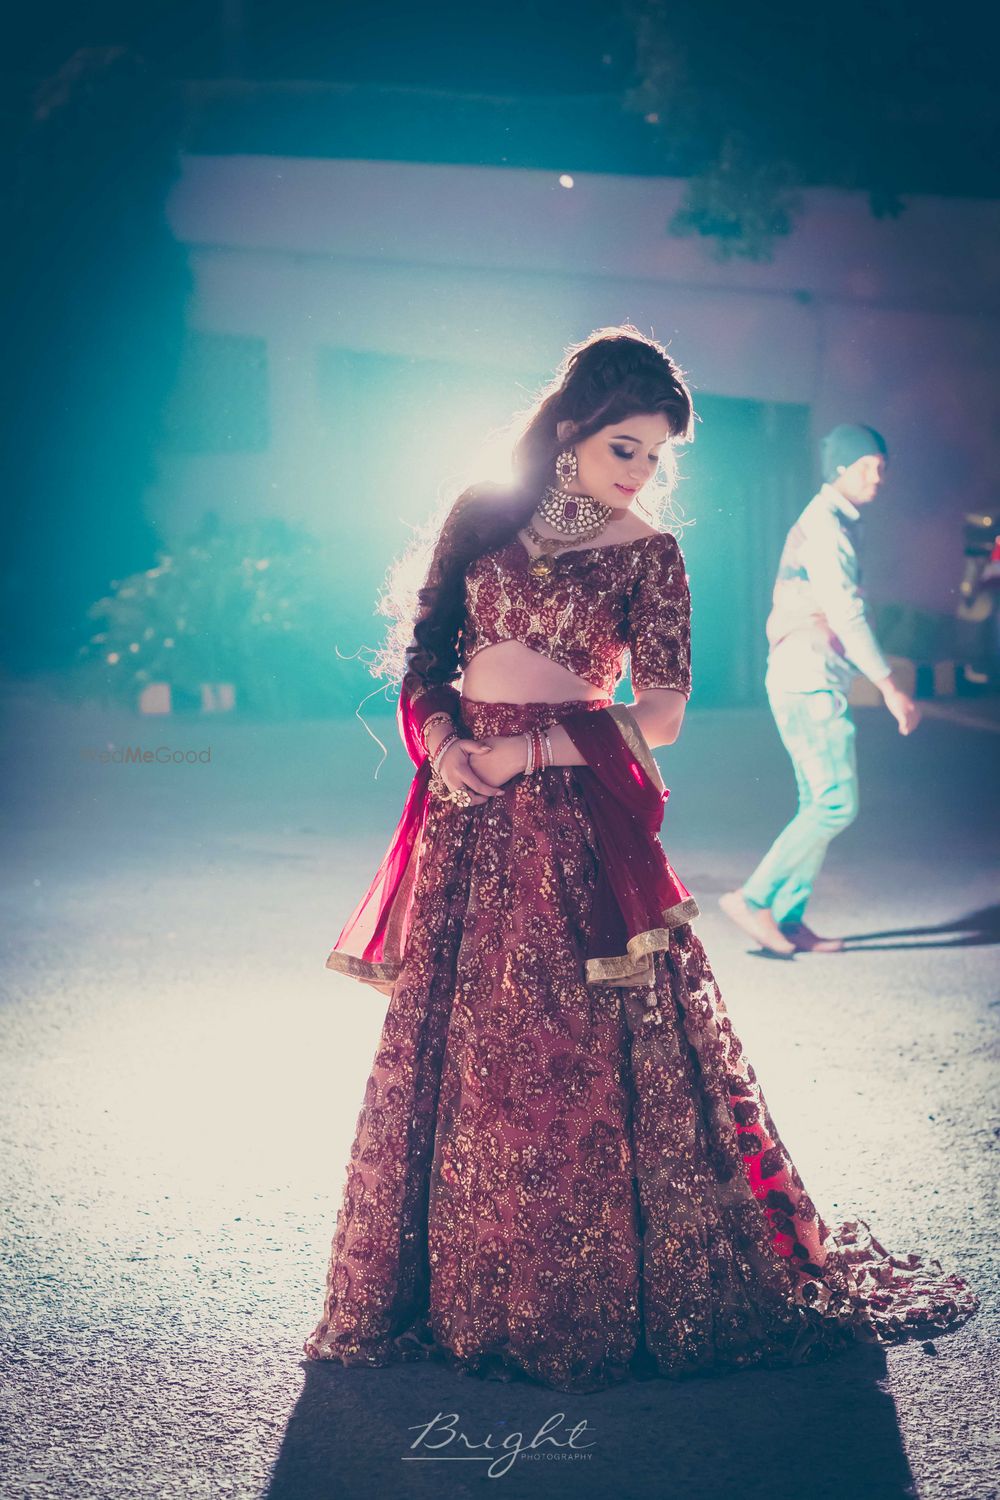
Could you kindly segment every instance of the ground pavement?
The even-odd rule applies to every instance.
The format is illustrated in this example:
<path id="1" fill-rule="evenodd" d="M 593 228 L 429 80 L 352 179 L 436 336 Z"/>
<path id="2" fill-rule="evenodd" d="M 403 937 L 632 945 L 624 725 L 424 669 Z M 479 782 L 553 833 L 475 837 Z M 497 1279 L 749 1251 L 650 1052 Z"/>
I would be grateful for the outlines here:
<path id="1" fill-rule="evenodd" d="M 715 909 L 715 897 L 745 874 L 790 810 L 793 780 L 766 712 L 690 712 L 680 744 L 659 754 L 671 796 L 663 835 L 673 862 L 704 908 L 698 927 L 786 1144 L 828 1223 L 861 1214 L 892 1250 L 929 1249 L 984 1295 L 981 1315 L 953 1334 L 888 1350 L 859 1349 L 826 1366 L 683 1382 L 652 1380 L 585 1397 L 481 1381 L 424 1365 L 357 1371 L 303 1360 L 300 1343 L 320 1315 L 326 1257 L 356 1118 L 386 999 L 323 968 L 333 938 L 370 877 L 398 814 L 407 768 L 395 745 L 376 780 L 379 752 L 356 721 L 263 726 L 222 720 L 146 720 L 9 686 L 3 697 L 6 831 L 2 894 L 6 923 L 0 1110 L 2 1152 L 4 1496 L 158 1500 L 446 1495 L 551 1495 L 773 1500 L 987 1500 L 996 1493 L 996 1116 L 991 1110 L 997 1006 L 996 731 L 935 715 L 907 742 L 883 712 L 859 710 L 862 816 L 833 849 L 815 904 L 815 924 L 852 938 L 846 954 L 775 961 L 753 955 Z M 201 753 L 192 763 L 119 764 L 100 755 L 129 745 Z M 439 1413 L 480 1450 L 410 1446 Z M 490 1468 L 505 1439 L 518 1456 L 500 1473 Z"/>

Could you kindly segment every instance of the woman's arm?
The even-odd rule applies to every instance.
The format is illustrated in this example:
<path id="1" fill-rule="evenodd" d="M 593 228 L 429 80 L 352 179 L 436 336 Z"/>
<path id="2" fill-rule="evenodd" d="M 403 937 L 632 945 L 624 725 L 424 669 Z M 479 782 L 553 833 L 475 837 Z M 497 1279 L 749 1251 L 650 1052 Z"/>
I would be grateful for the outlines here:
<path id="1" fill-rule="evenodd" d="M 627 706 L 642 734 L 651 749 L 675 742 L 679 734 L 688 700 L 682 692 L 672 689 L 651 689 L 638 693 L 636 701 Z M 528 746 L 524 734 L 510 736 L 490 736 L 474 742 L 490 750 L 490 757 L 478 760 L 476 768 L 479 777 L 494 787 L 501 787 L 514 776 L 527 770 Z M 551 764 L 557 766 L 580 766 L 586 764 L 586 760 L 565 729 L 554 723 L 545 730 L 552 753 Z"/>
<path id="2" fill-rule="evenodd" d="M 471 497 L 471 491 L 466 491 L 458 498 L 445 519 L 434 546 L 427 574 L 417 596 L 417 605 L 413 620 L 414 630 L 430 613 L 436 593 L 441 581 L 445 563 L 454 544 L 454 530 L 456 522 L 464 511 Z M 404 674 L 401 686 L 404 696 L 415 706 L 428 691 L 428 685 L 418 673 L 408 668 Z M 414 634 L 409 650 L 411 654 L 416 648 L 417 642 Z"/>
<path id="3" fill-rule="evenodd" d="M 400 685 L 399 706 L 399 723 L 401 735 L 411 757 L 419 764 L 424 752 L 433 753 L 446 731 L 458 728 L 459 693 L 450 683 L 429 681 L 421 670 L 414 670 L 413 661 L 428 657 L 417 642 L 416 631 L 432 610 L 447 560 L 455 541 L 455 526 L 471 497 L 471 491 L 465 491 L 457 500 L 446 518 L 435 543 L 426 577 L 418 593 L 411 640 L 407 652 L 407 666 Z"/>
<path id="4" fill-rule="evenodd" d="M 485 751 L 485 747 L 463 736 L 460 715 L 460 694 L 450 683 L 429 683 L 411 667 L 403 676 L 400 695 L 400 724 L 404 743 L 415 762 L 429 756 L 437 778 L 453 791 L 463 790 L 469 792 L 473 806 L 480 804 L 501 790 L 477 776 L 474 763 Z M 454 544 L 455 524 L 476 496 L 475 489 L 468 489 L 458 498 L 445 520 L 435 545 L 427 577 L 419 593 L 414 628 L 427 616 L 434 604 L 434 593 L 440 584 L 445 564 Z M 437 753 L 447 741 L 448 745 L 438 760 Z M 410 653 L 418 646 L 414 635 Z"/>
<path id="5" fill-rule="evenodd" d="M 675 743 L 679 736 L 686 710 L 688 699 L 682 690 L 670 688 L 658 688 L 638 691 L 635 703 L 627 706 L 651 749 Z"/>
<path id="6" fill-rule="evenodd" d="M 627 637 L 630 659 L 632 685 L 637 697 L 635 713 L 640 722 L 647 722 L 660 743 L 672 743 L 676 738 L 692 686 L 691 665 L 691 597 L 683 556 L 675 538 L 669 533 L 658 534 L 643 551 L 641 570 L 629 596 Z"/>
<path id="7" fill-rule="evenodd" d="M 635 701 L 627 706 L 651 749 L 674 743 L 678 737 L 688 701 L 682 692 L 672 689 L 651 689 L 639 692 Z M 565 729 L 554 723 L 547 731 L 552 749 L 552 764 L 564 766 L 581 765 L 587 763 Z M 522 749 L 526 749 L 523 736 L 508 737 L 519 741 Z"/>

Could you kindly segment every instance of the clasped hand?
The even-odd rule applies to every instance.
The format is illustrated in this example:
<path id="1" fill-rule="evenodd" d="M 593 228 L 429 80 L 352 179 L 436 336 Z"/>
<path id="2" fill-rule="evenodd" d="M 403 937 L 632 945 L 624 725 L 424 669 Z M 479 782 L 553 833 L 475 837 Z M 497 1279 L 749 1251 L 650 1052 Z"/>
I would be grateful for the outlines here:
<path id="1" fill-rule="evenodd" d="M 506 736 L 494 735 L 476 739 L 459 738 L 446 750 L 438 767 L 438 774 L 451 791 L 466 789 L 471 796 L 471 805 L 481 805 L 490 797 L 501 794 L 506 783 L 526 769 L 527 749 L 523 735 Z"/>

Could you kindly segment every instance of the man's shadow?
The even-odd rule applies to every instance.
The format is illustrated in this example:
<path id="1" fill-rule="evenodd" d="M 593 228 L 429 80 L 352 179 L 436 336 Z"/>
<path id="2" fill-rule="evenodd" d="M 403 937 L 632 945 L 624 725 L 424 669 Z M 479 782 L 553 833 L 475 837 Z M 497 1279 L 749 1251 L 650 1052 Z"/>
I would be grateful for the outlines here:
<path id="1" fill-rule="evenodd" d="M 849 949 L 856 951 L 874 951 L 948 948 L 965 948 L 1000 944 L 1000 904 L 994 904 L 950 921 L 932 925 L 845 934 L 844 940 Z M 931 939 L 918 942 L 893 942 L 886 939 Z"/>

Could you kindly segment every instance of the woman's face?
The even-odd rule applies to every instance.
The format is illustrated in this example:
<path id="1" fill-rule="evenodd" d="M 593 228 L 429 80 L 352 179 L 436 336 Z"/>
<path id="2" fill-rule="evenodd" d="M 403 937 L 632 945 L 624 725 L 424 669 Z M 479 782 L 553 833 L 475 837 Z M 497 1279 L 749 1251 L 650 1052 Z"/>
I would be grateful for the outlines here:
<path id="1" fill-rule="evenodd" d="M 578 475 L 569 488 L 573 491 L 591 496 L 615 508 L 628 507 L 656 472 L 662 447 L 669 437 L 669 425 L 665 416 L 648 414 L 630 416 L 574 443 L 578 461 Z"/>

